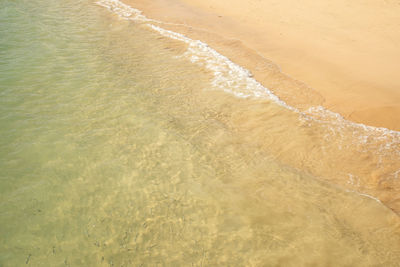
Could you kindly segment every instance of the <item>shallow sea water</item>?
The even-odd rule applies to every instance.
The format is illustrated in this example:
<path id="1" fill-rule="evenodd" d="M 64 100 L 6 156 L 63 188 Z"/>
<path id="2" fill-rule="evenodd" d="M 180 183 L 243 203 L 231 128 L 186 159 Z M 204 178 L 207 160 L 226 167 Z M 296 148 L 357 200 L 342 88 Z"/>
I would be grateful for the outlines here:
<path id="1" fill-rule="evenodd" d="M 194 60 L 190 43 L 166 35 L 143 21 L 124 19 L 92 1 L 71 0 L 59 1 L 0 1 L 0 262 L 0 266 L 332 266 L 400 266 L 400 219 L 392 210 L 375 199 L 362 194 L 373 194 L 396 207 L 399 163 L 397 135 L 354 125 L 310 111 L 298 113 L 267 95 L 243 97 L 242 93 L 252 92 L 251 79 L 232 80 L 224 67 L 199 54 Z M 224 77 L 216 76 L 217 69 Z"/>

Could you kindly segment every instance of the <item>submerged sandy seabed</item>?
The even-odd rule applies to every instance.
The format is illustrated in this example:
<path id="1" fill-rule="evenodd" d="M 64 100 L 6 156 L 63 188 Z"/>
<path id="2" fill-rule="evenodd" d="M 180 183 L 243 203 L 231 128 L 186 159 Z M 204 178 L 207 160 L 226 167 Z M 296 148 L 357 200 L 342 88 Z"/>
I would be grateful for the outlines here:
<path id="1" fill-rule="evenodd" d="M 399 22 L 400 6 L 399 1 L 318 1 L 304 0 L 300 2 L 288 0 L 279 1 L 273 0 L 264 1 L 250 0 L 242 1 L 234 0 L 211 1 L 207 0 L 127 0 L 125 2 L 143 11 L 148 17 L 167 22 L 163 27 L 180 32 L 192 38 L 204 41 L 237 63 L 252 71 L 255 77 L 287 103 L 301 109 L 317 105 L 321 105 L 351 120 L 369 125 L 400 130 L 400 80 L 399 75 L 400 49 L 400 26 Z"/>

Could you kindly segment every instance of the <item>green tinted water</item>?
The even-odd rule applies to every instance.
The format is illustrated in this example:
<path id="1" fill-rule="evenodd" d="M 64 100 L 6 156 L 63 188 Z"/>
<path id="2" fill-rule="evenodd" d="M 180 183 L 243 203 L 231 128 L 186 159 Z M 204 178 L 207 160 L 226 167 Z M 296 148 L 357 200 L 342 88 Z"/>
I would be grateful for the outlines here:
<path id="1" fill-rule="evenodd" d="M 265 100 L 238 99 L 228 94 L 210 89 L 211 73 L 193 64 L 182 55 L 186 48 L 184 44 L 162 37 L 141 24 L 119 20 L 91 1 L 43 1 L 0 1 L 0 262 L 0 266 L 211 266 L 215 265 L 240 266 L 248 265 L 285 266 L 365 266 L 374 265 L 397 266 L 400 261 L 400 222 L 397 216 L 379 202 L 320 182 L 300 169 L 282 162 L 277 155 L 248 139 L 249 126 L 242 119 L 258 112 L 272 118 L 270 127 L 276 130 L 264 134 L 278 140 L 288 130 L 280 125 L 298 120 L 297 115 Z M 270 147 L 277 147 L 265 135 Z"/>

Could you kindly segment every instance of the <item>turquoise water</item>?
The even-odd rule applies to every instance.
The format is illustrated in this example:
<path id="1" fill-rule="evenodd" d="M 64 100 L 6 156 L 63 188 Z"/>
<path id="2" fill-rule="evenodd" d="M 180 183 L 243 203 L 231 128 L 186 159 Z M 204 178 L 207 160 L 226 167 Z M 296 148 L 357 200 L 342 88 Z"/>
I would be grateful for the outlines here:
<path id="1" fill-rule="evenodd" d="M 122 20 L 90 0 L 43 1 L 0 1 L 0 266 L 204 266 L 222 265 L 233 266 L 308 266 L 312 265 L 337 266 L 397 266 L 400 261 L 400 221 L 397 215 L 378 201 L 321 181 L 314 173 L 331 177 L 333 172 L 325 161 L 306 158 L 303 146 L 309 148 L 307 152 L 312 155 L 322 144 L 326 128 L 299 120 L 299 115 L 269 100 L 263 99 L 242 99 L 213 87 L 213 72 L 193 63 L 184 54 L 187 49 L 186 43 L 164 37 L 142 23 Z M 357 153 L 347 151 L 344 157 L 332 150 L 327 159 L 339 158 L 334 163 L 344 161 Z M 364 161 L 352 161 L 356 173 Z M 369 171 L 363 167 L 360 173 Z"/>

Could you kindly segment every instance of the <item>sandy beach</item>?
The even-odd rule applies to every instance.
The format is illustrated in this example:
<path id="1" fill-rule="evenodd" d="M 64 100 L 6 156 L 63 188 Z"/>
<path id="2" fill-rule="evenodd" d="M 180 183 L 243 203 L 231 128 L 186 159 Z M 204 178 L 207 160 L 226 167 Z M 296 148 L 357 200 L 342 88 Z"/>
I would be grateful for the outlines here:
<path id="1" fill-rule="evenodd" d="M 235 62 L 249 69 L 256 78 L 286 102 L 299 108 L 305 109 L 311 106 L 321 105 L 355 122 L 396 130 L 400 130 L 400 80 L 399 76 L 400 48 L 400 25 L 399 21 L 400 3 L 394 0 L 382 1 L 347 1 L 343 0 L 331 1 L 318 1 L 304 0 L 299 2 L 287 0 L 280 1 L 234 0 L 211 1 L 207 0 L 126 0 L 126 3 L 143 11 L 146 16 L 165 22 L 185 25 L 163 25 L 164 28 L 175 30 L 191 37 L 202 40 Z"/>
<path id="2" fill-rule="evenodd" d="M 347 19 L 359 9 L 367 9 L 367 3 L 349 10 L 311 4 L 300 6 L 281 1 L 275 5 L 250 1 L 220 1 L 216 4 L 197 0 L 55 0 L 27 1 L 4 0 L 0 5 L 0 156 L 0 266 L 283 266 L 287 267 L 330 266 L 400 266 L 400 132 L 354 123 L 323 107 L 345 114 L 349 118 L 365 116 L 365 123 L 397 128 L 396 97 L 396 55 L 394 35 L 382 35 L 396 30 L 394 3 L 368 10 L 382 28 L 364 27 L 369 34 L 352 31 L 358 43 L 342 39 L 341 30 L 354 27 L 338 15 L 345 10 Z M 377 71 L 360 56 L 366 51 L 374 56 L 368 60 L 376 65 Z M 343 88 L 339 85 L 353 82 L 353 87 Z M 330 16 L 325 13 L 329 10 L 338 11 Z M 383 20 L 393 26 L 384 27 Z"/>

